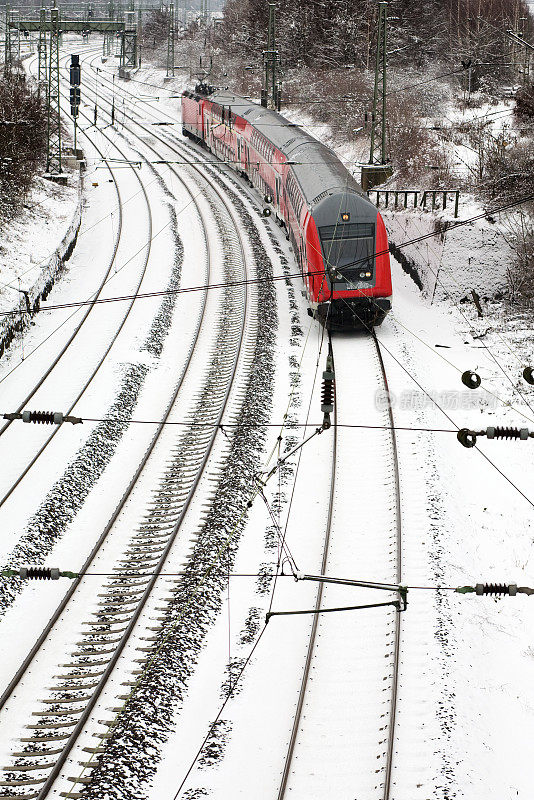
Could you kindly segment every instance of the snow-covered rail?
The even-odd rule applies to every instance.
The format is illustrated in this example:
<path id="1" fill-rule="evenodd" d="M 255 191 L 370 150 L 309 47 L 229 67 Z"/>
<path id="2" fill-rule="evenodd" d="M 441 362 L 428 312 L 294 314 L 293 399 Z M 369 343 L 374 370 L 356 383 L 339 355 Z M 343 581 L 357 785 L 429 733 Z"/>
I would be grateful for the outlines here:
<path id="1" fill-rule="evenodd" d="M 10 765 L 5 765 L 1 789 L 25 797 L 45 797 L 58 780 L 63 789 L 66 777 L 80 784 L 87 783 L 90 765 L 80 748 L 89 749 L 93 758 L 114 722 L 106 711 L 109 692 L 116 704 L 117 683 L 128 674 L 127 685 L 135 687 L 137 670 L 135 659 L 153 647 L 152 620 L 169 593 L 158 577 L 170 558 L 182 560 L 194 541 L 200 505 L 209 503 L 212 491 L 206 471 L 216 471 L 221 452 L 228 446 L 219 426 L 223 420 L 231 423 L 241 408 L 254 350 L 256 331 L 255 290 L 230 284 L 254 277 L 254 267 L 239 230 L 237 215 L 219 189 L 197 171 L 194 176 L 197 192 L 188 189 L 191 200 L 210 221 L 205 227 L 209 261 L 204 281 L 222 284 L 221 290 L 198 292 L 193 300 L 187 299 L 188 326 L 194 329 L 189 353 L 163 419 L 142 462 L 122 498 L 112 520 L 100 536 L 81 572 L 92 576 L 76 581 L 5 694 L 1 729 L 12 738 L 20 728 L 23 744 L 12 753 Z M 68 756 L 82 764 L 80 776 L 66 775 L 63 765 Z M 33 718 L 28 736 L 21 727 L 30 708 Z M 76 787 L 63 793 L 70 797 L 77 796 Z M 66 654 L 59 665 L 56 653 Z M 9 750 L 7 741 L 0 749 Z"/>
<path id="2" fill-rule="evenodd" d="M 400 643 L 400 615 L 393 607 L 315 616 L 310 638 L 304 674 L 278 795 L 280 800 L 290 792 L 299 796 L 342 796 L 348 784 L 356 797 L 388 799 L 391 794 Z M 333 343 L 336 366 L 337 422 L 352 424 L 357 407 L 357 422 L 386 428 L 382 431 L 341 428 L 335 430 L 330 505 L 323 557 L 322 574 L 340 575 L 396 584 L 401 582 L 401 517 L 399 477 L 393 419 L 387 389 L 387 379 L 378 342 L 374 336 L 361 338 L 336 336 Z M 376 591 L 320 585 L 317 596 L 318 609 L 377 602 Z M 164 132 L 162 137 L 145 128 L 155 140 L 166 141 L 169 151 L 191 158 L 191 152 Z M 336 502 L 336 498 L 353 498 L 353 503 Z M 339 466 L 348 464 L 353 465 L 349 473 Z M 325 767 L 325 749 L 331 754 Z"/>
<path id="3" fill-rule="evenodd" d="M 279 800 L 286 797 L 345 797 L 349 785 L 352 797 L 387 800 L 390 796 L 399 657 L 400 615 L 393 607 L 315 614 L 297 704 L 278 794 Z M 401 558 L 401 523 L 397 455 L 385 371 L 376 337 L 335 337 L 333 342 L 336 377 L 336 404 L 329 508 L 320 574 L 324 575 L 396 584 L 400 582 Z M 367 589 L 319 583 L 314 608 L 321 610 L 382 602 L 384 593 Z M 387 430 L 351 428 L 355 424 L 383 427 Z"/>
<path id="4" fill-rule="evenodd" d="M 9 410 L 20 412 L 31 401 L 38 408 L 47 405 L 50 397 L 54 398 L 57 407 L 69 415 L 89 388 L 128 320 L 147 270 L 152 245 L 152 210 L 144 182 L 132 166 L 129 171 L 127 183 L 124 175 L 113 169 L 111 155 L 89 133 L 88 138 L 106 166 L 116 189 L 118 218 L 117 232 L 110 256 L 97 289 L 89 297 L 87 307 L 82 307 L 82 317 L 48 364 L 40 377 L 15 402 L 15 407 Z M 59 428 L 36 431 L 34 436 L 21 442 L 19 434 L 12 422 L 6 421 L 0 429 L 0 448 L 8 452 L 16 451 L 17 457 L 6 462 L 0 492 L 0 508 L 6 503 L 58 434 Z M 129 262 L 132 268 L 127 270 L 122 285 L 130 300 L 110 310 L 110 304 L 99 305 L 99 302 L 114 293 L 108 284 L 116 271 Z M 132 254 L 132 242 L 136 248 L 140 238 L 134 236 L 134 225 L 130 218 L 123 223 L 123 196 L 129 197 L 131 183 L 137 187 L 138 218 L 135 223 L 137 233 L 141 233 L 141 246 Z M 126 158 L 125 152 L 104 133 L 104 144 L 122 159 Z M 91 122 L 87 113 L 81 115 L 87 122 Z M 112 285 L 116 292 L 116 280 Z M 76 316 L 72 314 L 67 321 Z M 13 393 L 9 386 L 11 398 Z"/>

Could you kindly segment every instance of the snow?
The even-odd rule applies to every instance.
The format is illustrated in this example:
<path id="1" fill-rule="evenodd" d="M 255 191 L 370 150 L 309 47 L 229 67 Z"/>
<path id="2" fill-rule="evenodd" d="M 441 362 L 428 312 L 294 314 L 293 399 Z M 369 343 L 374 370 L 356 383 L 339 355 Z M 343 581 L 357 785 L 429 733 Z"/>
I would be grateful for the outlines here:
<path id="1" fill-rule="evenodd" d="M 500 301 L 483 302 L 484 318 L 479 319 L 473 306 L 457 302 L 472 289 L 491 299 L 504 288 L 509 252 L 497 225 L 485 221 L 405 249 L 420 271 L 423 293 L 393 259 L 393 310 L 379 330 L 398 427 L 429 429 L 398 431 L 403 533 L 402 581 L 412 588 L 402 618 L 401 667 L 392 795 L 397 800 L 500 799 L 531 795 L 530 743 L 534 732 L 534 710 L 528 695 L 534 676 L 530 598 L 479 598 L 435 589 L 490 581 L 532 585 L 532 442 L 478 441 L 478 451 L 461 448 L 452 429 L 492 424 L 533 425 L 533 391 L 519 377 L 533 350 L 530 316 L 507 318 Z M 308 696 L 305 714 L 313 723 L 299 747 L 290 785 L 292 797 L 379 798 L 383 755 L 377 734 L 382 725 L 375 677 L 389 679 L 389 651 L 376 653 L 377 630 L 389 628 L 392 610 L 327 615 L 320 627 L 322 643 L 315 657 L 313 679 L 319 688 Z M 174 797 L 227 694 L 228 662 L 239 666 L 249 656 L 273 597 L 273 611 L 313 607 L 315 584 L 280 577 L 275 585 L 257 574 L 275 572 L 280 543 L 265 505 L 257 498 L 250 512 L 221 609 L 206 636 L 182 700 L 174 708 L 173 727 L 150 786 L 114 786 L 117 797 L 131 791 L 153 800 Z M 224 707 L 217 735 L 192 771 L 179 797 L 274 797 L 278 787 L 296 700 L 311 617 L 272 617 L 234 695 Z M 327 571 L 338 576 L 394 581 L 389 553 L 391 485 L 389 446 L 383 430 L 341 431 L 333 547 Z M 327 356 L 320 326 L 308 318 L 299 280 L 275 283 L 279 330 L 271 351 L 276 374 L 263 464 L 272 466 L 281 429 L 283 453 L 313 429 L 281 427 L 283 422 L 320 425 L 320 375 Z M 180 296 L 165 345 L 158 357 L 142 347 L 161 300 L 138 300 L 108 363 L 77 408 L 80 414 L 99 418 L 112 406 L 124 371 L 135 365 L 147 371 L 135 407 L 136 418 L 158 419 L 185 360 L 198 312 L 198 295 Z M 314 437 L 267 486 L 267 499 L 299 569 L 314 573 L 320 569 L 333 431 Z M 63 569 L 81 565 L 152 437 L 152 426 L 131 426 L 71 524 L 48 557 Z M 91 296 L 102 276 L 117 237 L 116 194 L 88 142 L 89 170 L 98 170 L 98 187 L 87 186 L 84 224 L 66 276 L 54 289 L 49 303 Z M 55 355 L 77 320 L 70 310 L 38 314 L 25 336 L 25 349 L 39 354 L 20 363 L 18 348 L 0 362 L 3 407 L 12 408 Z M 23 533 L 28 520 L 97 425 L 62 428 L 55 451 L 11 506 L 3 508 L 4 558 Z M 334 336 L 340 414 L 353 424 L 378 424 L 373 371 L 361 336 Z M 66 585 L 28 584 L 0 621 L 7 649 L 2 668 L 3 687 L 55 607 Z M 117 171 L 125 201 L 126 242 L 117 259 L 120 269 L 106 288 L 108 296 L 130 291 L 141 267 L 134 255 L 146 237 L 146 218 L 131 171 Z M 95 316 L 95 325 L 58 383 L 51 384 L 35 402 L 55 408 L 72 398 L 121 312 L 118 303 Z M 174 248 L 167 194 L 143 171 L 155 217 L 153 250 L 143 290 L 161 289 L 169 279 Z M 202 231 L 185 194 L 172 202 L 183 247 L 182 286 L 204 281 L 205 258 L 197 255 Z M 253 193 L 245 188 L 245 206 L 256 223 L 250 241 L 261 242 L 276 275 L 294 268 L 289 246 L 274 224 L 258 217 Z M 19 422 L 0 442 L 5 484 L 43 432 Z M 437 217 L 420 211 L 384 215 L 397 244 L 432 230 Z M 141 483 L 123 519 L 120 541 L 125 541 L 176 438 L 170 431 L 152 472 Z M 24 705 L 43 676 L 52 673 L 70 635 L 80 629 L 76 616 L 45 652 L 41 669 L 22 690 Z M 183 539 L 171 555 L 169 571 L 186 565 L 210 487 L 204 482 Z M 145 106 L 127 99 L 125 115 L 164 120 L 178 112 L 175 99 Z M 376 593 L 328 590 L 325 605 L 376 600 Z M 6 763 L 13 734 L 28 717 L 2 718 L 2 754 Z M 480 390 L 464 388 L 459 375 L 468 368 L 482 375 Z M 198 371 L 193 367 L 191 386 L 176 410 L 176 420 L 185 416 Z M 126 673 L 123 667 L 100 710 L 103 718 Z M 148 612 L 168 600 L 170 584 L 162 582 Z M 128 144 L 110 131 L 106 153 Z M 175 194 L 182 191 L 163 166 L 158 172 Z M 135 76 L 156 83 L 162 73 L 148 68 Z M 94 602 L 95 582 L 82 585 L 88 607 Z M 129 81 L 124 90 L 143 94 L 151 88 Z M 462 218 L 478 213 L 475 205 L 464 204 Z M 154 128 L 167 137 L 180 135 L 172 128 Z M 224 448 L 216 452 L 214 472 L 223 461 Z M 102 563 L 120 548 L 113 543 Z M 88 733 L 79 744 L 95 743 Z M 46 254 L 56 246 L 47 238 Z"/>
<path id="2" fill-rule="evenodd" d="M 2 245 L 0 249 L 0 311 L 6 311 L 19 306 L 19 289 L 30 291 L 39 280 L 42 272 L 46 271 L 73 218 L 78 200 L 77 178 L 71 174 L 69 186 L 63 187 L 41 177 L 36 178 L 35 185 L 25 204 L 23 212 L 13 220 L 4 225 L 2 232 Z"/>

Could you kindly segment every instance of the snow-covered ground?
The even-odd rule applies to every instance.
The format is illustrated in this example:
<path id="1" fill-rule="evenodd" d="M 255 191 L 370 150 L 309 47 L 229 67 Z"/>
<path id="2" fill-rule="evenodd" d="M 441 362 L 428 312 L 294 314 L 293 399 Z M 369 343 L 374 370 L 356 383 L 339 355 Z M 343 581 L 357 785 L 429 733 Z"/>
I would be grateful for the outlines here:
<path id="1" fill-rule="evenodd" d="M 520 377 L 532 354 L 532 319 L 507 315 L 500 301 L 484 302 L 484 317 L 479 320 L 474 307 L 431 287 L 432 269 L 439 270 L 449 286 L 464 277 L 468 258 L 473 275 L 487 267 L 489 254 L 506 259 L 499 236 L 490 243 L 482 227 L 475 246 L 467 228 L 459 229 L 449 260 L 441 259 L 438 245 L 427 252 L 428 286 L 423 295 L 393 259 L 393 310 L 378 332 L 393 397 L 398 440 L 403 522 L 403 582 L 412 588 L 402 622 L 401 668 L 392 796 L 396 800 L 508 799 L 532 796 L 531 741 L 534 734 L 534 710 L 529 694 L 534 675 L 530 597 L 497 599 L 451 593 L 450 588 L 483 581 L 533 585 L 532 559 L 532 442 L 491 442 L 479 438 L 478 449 L 465 450 L 456 440 L 455 427 L 481 427 L 498 424 L 534 427 L 534 391 Z M 176 795 L 228 691 L 228 663 L 232 679 L 245 666 L 271 602 L 269 574 L 275 569 L 279 551 L 272 518 L 258 497 L 251 510 L 222 609 L 208 635 L 182 701 L 177 701 L 168 742 L 158 745 L 160 759 L 150 785 L 112 786 L 110 797 L 189 798 L 273 798 L 282 768 L 283 748 L 290 729 L 309 621 L 303 617 L 272 619 L 222 714 L 220 725 Z M 317 381 L 326 356 L 320 327 L 308 318 L 299 281 L 276 283 L 279 328 L 274 354 L 276 377 L 265 453 L 276 453 L 277 439 L 286 412 L 293 423 L 321 423 Z M 330 443 L 326 432 L 304 448 L 267 495 L 294 558 L 303 570 L 317 571 Z M 177 99 L 163 99 L 183 85 L 181 79 L 164 85 L 160 70 L 139 70 L 124 90 L 163 98 L 149 108 L 126 97 L 124 107 L 154 121 L 160 109 L 177 116 L 176 137 L 180 139 Z M 277 275 L 293 266 L 289 245 L 273 223 L 258 220 L 258 235 Z M 311 587 L 281 577 L 273 593 L 274 609 L 309 608 L 313 597 Z M 372 484 L 359 509 L 351 492 L 335 498 L 349 537 L 373 512 L 374 492 Z M 53 299 L 74 298 L 87 289 L 86 258 L 73 259 L 68 286 L 55 288 Z M 28 617 L 49 587 L 40 585 L 26 592 L 4 632 L 12 642 L 18 623 Z M 318 770 L 341 771 L 333 746 L 340 729 L 325 709 L 322 723 L 329 754 L 327 761 L 318 746 Z M 91 408 L 106 409 L 113 395 L 112 372 L 91 397 Z M 368 423 L 358 402 L 357 362 L 347 420 L 356 425 Z M 113 488 L 101 482 L 87 509 L 113 503 Z M 476 369 L 483 381 L 475 392 L 461 384 L 461 372 Z M 98 201 L 112 205 L 111 189 L 105 185 L 89 211 L 96 223 Z M 357 485 L 365 467 L 365 459 L 343 465 Z M 358 557 L 346 577 L 383 581 L 389 574 L 358 574 Z M 312 780 L 304 787 L 292 786 L 293 798 L 315 797 Z M 35 343 L 51 324 L 37 317 L 31 334 Z M 133 330 L 130 348 L 122 346 L 124 358 L 140 359 Z M 348 778 L 335 800 L 355 800 Z M 284 429 L 284 447 L 295 443 L 303 432 Z M 86 537 L 92 536 L 91 520 L 86 512 L 82 522 Z M 149 191 L 155 204 L 163 201 L 156 183 Z M 142 410 L 160 409 L 145 393 Z M 125 465 L 132 450 L 125 442 L 119 456 Z M 84 237 L 84 256 L 99 238 Z M 372 433 L 366 432 L 361 448 L 372 447 Z M 424 225 L 431 215 L 415 217 L 414 227 Z M 111 228 L 104 234 L 108 250 L 114 234 Z M 158 382 L 154 372 L 148 388 L 156 392 Z M 20 426 L 20 437 L 32 435 Z M 117 477 L 121 464 L 109 472 Z M 358 765 L 358 752 L 349 756 Z M 335 663 L 325 666 L 335 674 Z M 8 365 L 0 363 L 2 377 Z"/>
<path id="2" fill-rule="evenodd" d="M 78 176 L 68 170 L 69 185 L 61 186 L 38 176 L 20 215 L 3 225 L 0 249 L 0 311 L 7 311 L 19 306 L 20 290 L 30 291 L 39 280 L 43 271 L 47 271 L 55 252 L 66 233 L 74 216 L 78 202 Z"/>

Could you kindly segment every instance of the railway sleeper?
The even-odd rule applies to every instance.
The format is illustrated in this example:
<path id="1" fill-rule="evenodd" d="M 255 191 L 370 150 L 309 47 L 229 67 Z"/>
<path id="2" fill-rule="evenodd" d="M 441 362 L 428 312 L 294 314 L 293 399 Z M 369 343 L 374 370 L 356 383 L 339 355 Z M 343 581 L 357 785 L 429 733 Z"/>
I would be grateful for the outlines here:
<path id="1" fill-rule="evenodd" d="M 86 702 L 91 699 L 92 695 L 85 695 L 87 696 L 71 698 L 64 696 L 60 698 L 52 699 L 44 699 L 39 702 L 46 704 L 60 704 L 82 702 Z M 52 689 L 52 691 L 56 692 L 60 690 L 55 689 Z M 73 687 L 72 691 L 77 691 Z"/>
<path id="2" fill-rule="evenodd" d="M 112 611 L 108 615 L 101 612 L 97 612 L 100 620 L 104 620 L 107 616 L 111 617 L 115 617 L 117 615 L 121 615 L 122 612 L 118 611 Z M 110 619 L 108 625 L 115 625 L 120 624 L 127 621 L 127 617 L 122 619 Z M 94 625 L 95 623 L 91 621 L 82 621 L 81 624 L 84 625 Z"/>
<path id="3" fill-rule="evenodd" d="M 3 771 L 7 771 L 26 772 L 30 771 L 39 770 L 51 769 L 55 766 L 55 762 L 50 762 L 43 764 L 27 764 L 11 766 L 3 767 Z M 25 753 L 24 757 L 28 757 Z"/>
<path id="4" fill-rule="evenodd" d="M 89 653 L 103 654 L 104 653 L 114 653 L 115 647 L 111 650 L 97 651 L 96 647 L 104 647 L 107 645 L 112 645 L 117 644 L 122 640 L 122 635 L 113 639 L 96 639 L 89 641 L 74 642 L 77 647 L 86 647 L 90 648 Z M 82 655 L 88 654 L 84 652 Z"/>
<path id="5" fill-rule="evenodd" d="M 25 779 L 5 781 L 0 781 L 0 786 L 7 787 L 15 787 L 28 785 L 34 785 L 41 784 L 46 782 L 47 778 L 36 778 L 32 779 Z"/>
<path id="6" fill-rule="evenodd" d="M 50 742 L 63 741 L 69 738 L 71 734 L 64 733 L 66 734 L 61 734 L 51 735 L 40 737 L 35 736 L 27 737 L 21 737 L 20 741 L 24 743 L 45 743 Z M 31 728 L 35 728 L 38 726 L 26 726 Z"/>
<path id="7" fill-rule="evenodd" d="M 77 720 L 69 720 L 65 722 L 42 722 L 39 724 L 31 725 L 31 724 L 24 726 L 28 729 L 33 730 L 49 730 L 62 728 L 69 727 L 73 727 L 77 724 Z M 68 736 L 63 738 L 69 738 Z"/>
<path id="8" fill-rule="evenodd" d="M 92 673 L 88 676 L 77 673 L 69 673 L 65 675 L 54 675 L 53 678 L 59 680 L 66 680 L 72 677 L 77 679 L 84 680 L 89 677 L 94 678 L 98 678 L 104 674 L 105 670 L 99 670 L 99 671 Z M 106 661 L 101 663 L 103 665 L 109 663 Z M 93 664 L 89 664 L 91 665 L 86 666 L 93 666 Z M 74 666 L 80 666 L 78 665 L 71 665 Z"/>
<path id="9" fill-rule="evenodd" d="M 69 709 L 53 710 L 50 709 L 45 711 L 33 711 L 32 716 L 44 717 L 65 716 L 73 716 L 81 714 L 85 710 L 83 706 L 82 708 Z"/>
<path id="10" fill-rule="evenodd" d="M 136 597 L 140 594 L 141 590 L 136 591 L 129 591 L 121 592 L 121 597 Z M 110 590 L 106 593 L 101 593 L 97 594 L 97 597 L 108 597 L 108 601 L 110 599 L 109 595 L 113 594 L 113 590 Z M 123 605 L 130 605 L 136 601 L 132 600 L 131 602 L 126 601 Z M 131 584 L 131 586 L 137 586 L 137 584 Z"/>
<path id="11" fill-rule="evenodd" d="M 119 560 L 115 563 L 139 569 L 141 565 L 147 562 L 151 562 L 158 561 L 162 554 L 157 555 L 147 555 L 143 556 L 141 555 L 133 556 Z"/>
<path id="12" fill-rule="evenodd" d="M 100 606 L 112 609 L 117 608 L 122 611 L 123 614 L 130 613 L 124 610 L 125 606 L 129 608 L 138 604 L 139 596 L 143 590 L 141 590 L 137 595 L 135 599 L 125 600 L 122 604 L 117 598 L 117 600 L 113 597 L 111 591 L 107 596 L 108 600 L 102 600 L 98 602 L 98 606 Z M 102 595 L 103 598 L 107 595 Z"/>
<path id="13" fill-rule="evenodd" d="M 102 635 L 103 636 L 109 636 L 120 633 L 127 629 L 128 623 L 123 625 L 123 627 L 111 631 L 107 634 L 102 630 L 95 631 L 93 630 L 87 630 L 81 631 L 81 635 L 88 636 Z M 101 629 L 102 627 L 97 621 L 91 624 L 97 629 Z M 110 640 L 106 640 L 105 644 L 106 643 L 110 643 Z M 113 640 L 114 641 L 120 641 L 120 637 L 119 639 Z"/>
<path id="14" fill-rule="evenodd" d="M 42 751 L 21 751 L 12 753 L 12 758 L 20 758 L 25 757 L 29 758 L 43 756 L 48 756 L 57 755 L 63 752 L 63 748 L 58 748 L 54 749 L 49 749 Z"/>
<path id="15" fill-rule="evenodd" d="M 89 643 L 81 643 L 89 649 L 81 652 L 70 653 L 72 658 L 81 659 L 93 656 L 100 656 L 107 655 L 111 654 L 115 652 L 116 648 L 109 649 L 105 650 L 99 649 L 90 649 Z M 74 663 L 69 666 L 83 666 L 83 662 L 78 661 L 78 663 Z M 107 665 L 107 661 L 97 662 L 98 663 L 106 663 Z"/>
<path id="16" fill-rule="evenodd" d="M 138 540 L 143 541 L 155 542 L 164 541 L 168 541 L 169 537 L 169 533 L 159 533 L 147 531 L 140 530 L 135 533 L 133 539 L 134 541 Z"/>
<path id="17" fill-rule="evenodd" d="M 17 795 L 9 794 L 0 794 L 0 800 L 8 799 L 12 800 L 15 798 L 19 798 L 22 800 L 32 800 L 39 797 L 40 792 L 30 792 L 32 793 L 16 794 Z"/>

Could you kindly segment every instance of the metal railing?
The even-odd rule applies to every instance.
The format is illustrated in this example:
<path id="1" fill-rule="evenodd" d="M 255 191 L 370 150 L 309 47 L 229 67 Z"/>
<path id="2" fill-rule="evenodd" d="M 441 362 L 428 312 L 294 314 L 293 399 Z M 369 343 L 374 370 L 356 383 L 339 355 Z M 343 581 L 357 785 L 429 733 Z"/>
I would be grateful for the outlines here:
<path id="1" fill-rule="evenodd" d="M 368 196 L 371 200 L 371 194 L 375 194 L 375 203 L 377 207 L 392 208 L 396 209 L 401 208 L 419 208 L 428 209 L 432 211 L 445 210 L 449 202 L 454 204 L 454 218 L 458 217 L 460 190 L 456 189 L 423 190 L 371 189 L 366 192 Z"/>

